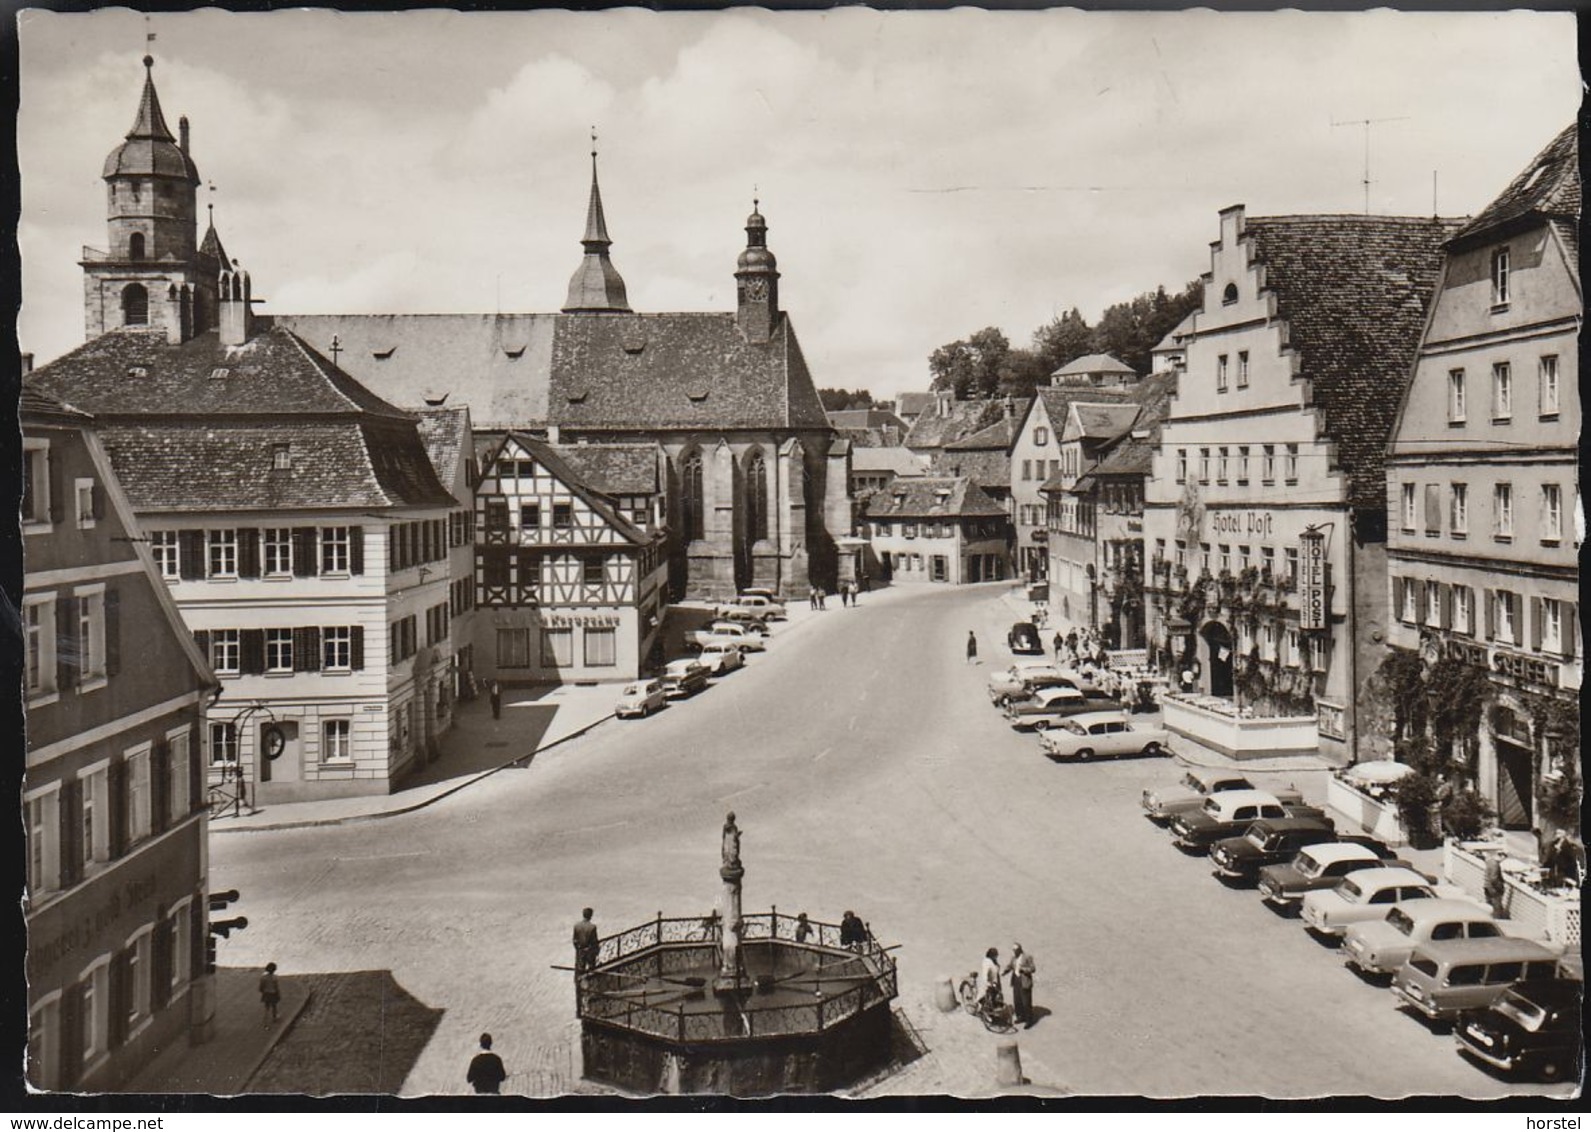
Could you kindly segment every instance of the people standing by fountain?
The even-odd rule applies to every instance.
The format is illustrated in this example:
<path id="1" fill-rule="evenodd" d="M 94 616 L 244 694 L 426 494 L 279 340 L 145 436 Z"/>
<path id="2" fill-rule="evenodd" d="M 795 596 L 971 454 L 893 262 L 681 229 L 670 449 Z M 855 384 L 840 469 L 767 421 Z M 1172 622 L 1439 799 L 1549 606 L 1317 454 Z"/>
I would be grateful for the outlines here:
<path id="1" fill-rule="evenodd" d="M 573 941 L 577 978 L 595 967 L 599 949 L 599 932 L 593 921 L 594 910 L 589 907 L 582 909 L 582 918 L 573 928 Z"/>
<path id="2" fill-rule="evenodd" d="M 480 1051 L 473 1057 L 467 1070 L 466 1080 L 477 1094 L 499 1094 L 501 1086 L 507 1077 L 506 1069 L 500 1057 L 492 1051 L 493 1040 L 490 1033 L 482 1033 L 479 1039 Z"/>

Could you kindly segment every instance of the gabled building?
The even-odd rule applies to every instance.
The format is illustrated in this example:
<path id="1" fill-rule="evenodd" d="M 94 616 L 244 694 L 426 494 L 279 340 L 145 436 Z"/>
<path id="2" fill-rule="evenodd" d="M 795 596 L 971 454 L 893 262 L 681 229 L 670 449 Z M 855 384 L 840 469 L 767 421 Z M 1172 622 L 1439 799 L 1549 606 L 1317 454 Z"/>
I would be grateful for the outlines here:
<path id="1" fill-rule="evenodd" d="M 937 394 L 929 391 L 907 391 L 899 394 L 896 399 L 894 411 L 909 428 L 923 412 L 932 410 L 937 403 Z"/>
<path id="2" fill-rule="evenodd" d="M 1005 507 L 1008 515 L 1011 511 L 1012 453 L 1021 420 L 1028 412 L 1030 400 L 1023 398 L 993 399 L 990 403 L 998 408 L 998 416 L 988 425 L 960 438 L 946 442 L 935 455 L 931 463 L 932 474 L 970 478 L 991 499 Z"/>
<path id="3" fill-rule="evenodd" d="M 1059 468 L 1042 486 L 1051 506 L 1046 511 L 1049 593 L 1050 604 L 1069 627 L 1102 628 L 1098 596 L 1102 583 L 1104 551 L 1097 527 L 1098 500 L 1094 479 L 1083 479 L 1107 453 L 1129 434 L 1140 414 L 1140 406 L 1132 402 L 1108 403 L 1076 399 L 1069 401 L 1058 444 Z"/>
<path id="4" fill-rule="evenodd" d="M 838 433 L 851 440 L 857 447 L 891 447 L 901 445 L 908 431 L 908 425 L 892 411 L 874 408 L 831 411 L 827 414 L 831 424 Z"/>
<path id="5" fill-rule="evenodd" d="M 1576 127 L 1571 125 L 1519 173 L 1501 194 L 1449 240 L 1410 384 L 1387 451 L 1389 645 L 1419 652 L 1428 667 L 1455 661 L 1483 673 L 1491 692 L 1476 733 L 1456 753 L 1506 828 L 1551 830 L 1578 823 L 1561 799 L 1579 797 L 1578 705 L 1584 662 L 1578 611 L 1580 530 L 1578 337 L 1583 315 L 1578 239 L 1581 198 Z"/>
<path id="6" fill-rule="evenodd" d="M 1071 361 L 1054 371 L 1050 376 L 1051 384 L 1057 386 L 1121 387 L 1130 385 L 1138 380 L 1138 375 L 1133 369 L 1114 357 L 1106 354 L 1089 354 Z"/>
<path id="7" fill-rule="evenodd" d="M 608 497 L 586 486 L 561 451 L 533 437 L 510 432 L 483 458 L 475 498 L 475 567 L 478 634 L 475 664 L 482 677 L 511 684 L 633 679 L 651 661 L 667 600 L 667 568 L 664 535 L 634 522 Z"/>
<path id="8" fill-rule="evenodd" d="M 888 489 L 875 493 L 868 501 L 864 519 L 868 537 L 885 579 L 897 582 L 935 582 L 957 584 L 998 580 L 1009 576 L 1009 522 L 1003 506 L 988 497 L 977 484 L 965 477 L 926 476 L 894 479 Z"/>
<path id="9" fill-rule="evenodd" d="M 1360 687 L 1379 662 L 1386 631 L 1386 444 L 1409 376 L 1440 265 L 1442 245 L 1459 229 L 1456 222 L 1430 218 L 1346 215 L 1249 218 L 1241 205 L 1223 210 L 1199 309 L 1183 339 L 1187 365 L 1172 398 L 1146 489 L 1144 527 L 1150 553 L 1148 637 L 1170 673 L 1193 672 L 1204 701 L 1190 702 L 1171 725 L 1218 746 L 1228 746 L 1239 710 L 1273 720 L 1266 741 L 1350 761 L 1358 749 L 1356 703 Z"/>
<path id="10" fill-rule="evenodd" d="M 28 387 L 19 404 L 25 456 L 20 526 L 27 560 L 21 609 L 27 736 L 21 792 L 26 848 L 27 997 L 29 1017 L 26 1081 L 37 1090 L 114 1090 L 163 1049 L 203 1039 L 214 1008 L 210 977 L 206 974 L 207 904 L 206 803 L 200 723 L 216 682 L 158 575 L 91 416 Z"/>
<path id="11" fill-rule="evenodd" d="M 428 406 L 415 411 L 419 434 L 434 472 L 456 504 L 447 516 L 448 611 L 445 616 L 453 661 L 451 672 L 437 673 L 442 684 L 434 691 L 438 709 L 444 717 L 462 697 L 470 696 L 479 685 L 474 666 L 475 583 L 473 574 L 475 521 L 473 491 L 479 467 L 473 453 L 473 436 L 468 409 Z M 432 622 L 444 616 L 436 606 L 426 614 Z M 435 636 L 436 625 L 427 625 L 427 636 Z"/>

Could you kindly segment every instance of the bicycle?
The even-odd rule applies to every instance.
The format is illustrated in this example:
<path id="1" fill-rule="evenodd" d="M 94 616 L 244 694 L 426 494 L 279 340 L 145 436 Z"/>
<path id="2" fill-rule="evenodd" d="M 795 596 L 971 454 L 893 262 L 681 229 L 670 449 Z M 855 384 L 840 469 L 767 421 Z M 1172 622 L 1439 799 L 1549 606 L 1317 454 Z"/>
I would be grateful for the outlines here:
<path id="1" fill-rule="evenodd" d="M 966 1012 L 979 1018 L 989 1031 L 997 1033 L 1010 1033 L 1015 1031 L 1014 1008 L 1006 1002 L 997 988 L 991 988 L 989 995 L 980 995 L 978 990 L 979 978 L 977 972 L 972 972 L 958 983 L 957 992 L 960 1003 Z"/>

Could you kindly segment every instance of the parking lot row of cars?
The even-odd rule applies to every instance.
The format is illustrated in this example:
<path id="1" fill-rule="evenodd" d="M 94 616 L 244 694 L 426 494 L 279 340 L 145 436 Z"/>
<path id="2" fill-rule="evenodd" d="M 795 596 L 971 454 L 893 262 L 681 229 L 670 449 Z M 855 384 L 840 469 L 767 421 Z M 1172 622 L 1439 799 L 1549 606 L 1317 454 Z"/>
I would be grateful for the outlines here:
<path id="1" fill-rule="evenodd" d="M 1073 670 L 1045 661 L 1020 661 L 992 674 L 987 683 L 991 702 L 1003 711 L 1008 724 L 1015 730 L 1038 733 L 1041 750 L 1055 762 L 1141 755 L 1154 756 L 1169 754 L 1169 738 L 1164 729 L 1134 720 L 1126 704 L 1103 688 L 1097 673 L 1090 669 Z"/>
<path id="2" fill-rule="evenodd" d="M 1316 940 L 1339 949 L 1346 965 L 1368 981 L 1390 986 L 1396 1007 L 1419 1016 L 1435 1029 L 1451 1028 L 1459 1051 L 1496 1069 L 1551 1081 L 1580 1071 L 1580 1004 L 1583 987 L 1578 971 L 1564 961 L 1560 950 L 1514 934 L 1460 890 L 1437 882 L 1370 837 L 1340 835 L 1325 812 L 1304 804 L 1297 790 L 1262 791 L 1243 775 L 1228 770 L 1192 768 L 1176 786 L 1144 791 L 1141 802 L 1147 818 L 1170 829 L 1175 845 L 1191 855 L 1208 854 L 1215 875 L 1231 886 L 1255 886 L 1263 902 L 1282 915 L 1297 915 Z"/>
<path id="3" fill-rule="evenodd" d="M 714 607 L 714 618 L 704 627 L 685 634 L 685 646 L 696 654 L 667 661 L 658 676 L 634 680 L 622 686 L 614 713 L 620 718 L 645 717 L 663 709 L 670 700 L 687 698 L 706 688 L 711 680 L 743 667 L 747 653 L 763 651 L 771 633 L 770 622 L 787 619 L 786 608 L 770 590 L 750 590 Z"/>

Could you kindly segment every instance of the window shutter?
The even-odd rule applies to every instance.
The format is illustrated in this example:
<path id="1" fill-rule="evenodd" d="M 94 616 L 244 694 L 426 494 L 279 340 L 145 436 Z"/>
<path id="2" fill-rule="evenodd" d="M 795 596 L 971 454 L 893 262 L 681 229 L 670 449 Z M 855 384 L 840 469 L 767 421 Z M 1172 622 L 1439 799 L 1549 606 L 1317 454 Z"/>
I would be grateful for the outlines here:
<path id="1" fill-rule="evenodd" d="M 127 1017 L 132 994 L 129 959 L 130 951 L 115 952 L 109 967 L 109 1048 L 115 1049 L 124 1044 L 127 1034 Z"/>
<path id="2" fill-rule="evenodd" d="M 195 580 L 202 579 L 206 576 L 205 549 L 205 531 L 188 529 L 178 531 L 179 567 L 180 578 L 184 580 Z"/>
<path id="3" fill-rule="evenodd" d="M 1530 641 L 1532 649 L 1539 651 L 1542 643 L 1543 613 L 1541 598 L 1533 595 L 1530 599 Z"/>
<path id="4" fill-rule="evenodd" d="M 350 570 L 352 574 L 357 575 L 364 574 L 364 539 L 362 526 L 351 526 L 349 530 L 349 552 Z"/>
<path id="5" fill-rule="evenodd" d="M 1453 586 L 1443 583 L 1440 588 L 1440 627 L 1445 630 L 1453 627 Z"/>
<path id="6" fill-rule="evenodd" d="M 1579 632 L 1578 605 L 1571 603 L 1565 602 L 1561 604 L 1562 612 L 1561 630 L 1562 654 L 1566 660 L 1572 660 L 1576 654 L 1576 640 Z"/>
<path id="7" fill-rule="evenodd" d="M 61 523 L 65 517 L 65 490 L 61 459 L 56 449 L 53 445 L 47 452 L 47 473 L 49 497 L 49 519 L 51 523 Z"/>
<path id="8" fill-rule="evenodd" d="M 240 578 L 256 578 L 260 576 L 260 530 L 253 528 L 241 528 L 237 531 L 238 545 L 237 569 Z"/>
<path id="9" fill-rule="evenodd" d="M 125 853 L 128 821 L 128 782 L 127 765 L 123 760 L 110 763 L 107 775 L 108 792 L 109 844 L 110 857 L 119 858 Z"/>
<path id="10" fill-rule="evenodd" d="M 60 1012 L 61 1034 L 59 1051 L 61 1055 L 61 1082 L 69 1088 L 76 1084 L 81 1074 L 83 1039 L 83 987 L 81 983 L 68 986 L 62 996 Z"/>
<path id="11" fill-rule="evenodd" d="M 188 761 L 189 779 L 189 814 L 205 807 L 206 803 L 206 794 L 204 781 L 205 771 L 205 760 L 201 746 L 192 728 L 188 731 L 189 745 L 189 757 Z"/>
<path id="12" fill-rule="evenodd" d="M 81 843 L 82 821 L 82 784 L 80 779 L 62 780 L 57 800 L 59 827 L 59 880 L 62 888 L 69 887 L 82 878 L 82 847 Z"/>
<path id="13" fill-rule="evenodd" d="M 311 577 L 317 574 L 317 561 L 316 528 L 312 527 L 293 528 L 292 535 L 293 557 L 293 572 L 296 577 Z"/>
<path id="14" fill-rule="evenodd" d="M 351 661 L 351 668 L 356 671 L 364 668 L 364 627 L 356 625 L 352 627 L 350 633 L 351 643 L 350 647 Z"/>
<path id="15" fill-rule="evenodd" d="M 78 652 L 76 613 L 76 599 L 66 595 L 62 595 L 57 598 L 56 609 L 57 620 L 56 631 L 57 685 L 62 690 L 75 686 L 77 680 Z"/>
<path id="16" fill-rule="evenodd" d="M 91 515 L 96 521 L 105 518 L 106 508 L 104 487 L 100 483 L 96 482 L 91 485 Z"/>
<path id="17" fill-rule="evenodd" d="M 1413 588 L 1415 608 L 1414 623 L 1423 627 L 1426 623 L 1427 609 L 1427 601 L 1426 588 L 1429 583 L 1423 581 L 1411 579 L 1408 584 Z"/>
<path id="18" fill-rule="evenodd" d="M 264 673 L 264 631 L 260 629 L 242 629 L 239 634 L 240 672 L 247 675 L 258 675 Z"/>
<path id="19" fill-rule="evenodd" d="M 169 772 L 170 754 L 169 744 L 164 738 L 155 742 L 149 759 L 151 782 L 151 823 L 153 831 L 157 833 L 165 831 L 171 825 Z"/>
<path id="20" fill-rule="evenodd" d="M 1496 595 L 1494 590 L 1483 590 L 1485 610 L 1485 639 L 1489 641 L 1494 639 L 1496 635 Z"/>
<path id="21" fill-rule="evenodd" d="M 315 672 L 321 669 L 321 653 L 320 630 L 316 627 L 303 627 L 293 629 L 293 654 L 295 671 Z"/>
<path id="22" fill-rule="evenodd" d="M 212 663 L 210 649 L 210 632 L 205 630 L 195 630 L 193 636 L 197 647 L 207 663 Z"/>
<path id="23" fill-rule="evenodd" d="M 116 589 L 107 587 L 103 597 L 105 660 L 105 669 L 107 677 L 114 677 L 119 673 L 121 644 L 120 635 L 120 608 L 119 593 Z"/>
<path id="24" fill-rule="evenodd" d="M 170 932 L 169 923 L 163 907 L 158 910 L 152 935 L 151 960 L 151 1010 L 161 1010 L 169 1003 L 169 993 L 172 974 L 171 967 L 173 958 L 170 946 Z"/>

